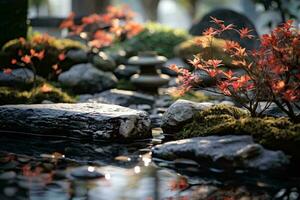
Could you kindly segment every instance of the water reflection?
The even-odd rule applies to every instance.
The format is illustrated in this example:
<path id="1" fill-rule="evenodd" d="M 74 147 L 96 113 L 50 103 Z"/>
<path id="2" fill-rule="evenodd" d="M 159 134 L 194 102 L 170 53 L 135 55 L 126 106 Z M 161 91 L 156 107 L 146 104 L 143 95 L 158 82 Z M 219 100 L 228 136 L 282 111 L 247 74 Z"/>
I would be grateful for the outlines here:
<path id="1" fill-rule="evenodd" d="M 0 136 L 0 199 L 16 200 L 20 199 L 47 200 L 79 200 L 83 199 L 96 200 L 117 200 L 121 199 L 152 200 L 211 199 L 244 197 L 262 199 L 282 199 L 286 197 L 296 200 L 299 196 L 298 188 L 300 181 L 297 177 L 288 178 L 287 174 L 270 178 L 240 170 L 230 174 L 220 169 L 201 169 L 201 165 L 193 161 L 185 159 L 178 159 L 172 162 L 163 161 L 151 157 L 150 149 L 153 145 L 152 141 L 140 141 L 130 144 L 123 144 L 87 143 L 76 141 L 65 141 L 61 140 L 49 141 L 37 139 L 33 140 L 19 139 Z"/>

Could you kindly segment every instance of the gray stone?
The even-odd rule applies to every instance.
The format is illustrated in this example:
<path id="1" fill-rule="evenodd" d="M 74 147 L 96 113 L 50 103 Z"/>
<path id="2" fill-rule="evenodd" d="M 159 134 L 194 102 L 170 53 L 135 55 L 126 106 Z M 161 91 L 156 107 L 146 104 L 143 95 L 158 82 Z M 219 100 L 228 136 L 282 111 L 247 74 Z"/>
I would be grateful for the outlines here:
<path id="1" fill-rule="evenodd" d="M 116 68 L 116 63 L 114 61 L 107 53 L 103 52 L 99 52 L 98 54 L 94 55 L 92 59 L 92 63 L 93 63 L 95 67 L 103 71 L 108 71 L 113 72 Z"/>
<path id="2" fill-rule="evenodd" d="M 150 126 L 150 120 L 146 112 L 134 110 L 119 106 L 107 104 L 93 103 L 80 103 L 76 104 L 46 104 L 24 105 L 14 105 L 0 106 L 0 130 L 18 131 L 43 135 L 49 135 L 68 138 L 77 138 L 96 139 L 112 141 L 115 140 L 120 141 L 125 140 L 145 138 L 151 137 Z"/>
<path id="3" fill-rule="evenodd" d="M 86 63 L 88 60 L 88 56 L 86 51 L 79 49 L 79 50 L 77 49 L 73 49 L 75 50 L 70 50 L 66 53 L 66 57 L 72 61 L 72 62 L 77 63 Z"/>
<path id="4" fill-rule="evenodd" d="M 12 197 L 15 196 L 18 190 L 18 188 L 16 187 L 6 187 L 3 189 L 3 193 L 8 197 Z"/>
<path id="5" fill-rule="evenodd" d="M 198 112 L 209 108 L 215 104 L 207 102 L 197 103 L 191 101 L 179 99 L 170 106 L 164 114 L 162 120 L 162 124 L 161 126 L 165 133 L 172 133 L 178 131 L 185 124 L 192 120 L 194 114 Z"/>
<path id="6" fill-rule="evenodd" d="M 73 91 L 77 93 L 94 93 L 102 91 L 108 89 L 112 88 L 116 85 L 117 81 L 117 79 L 112 73 L 108 72 L 104 72 L 95 68 L 92 64 L 88 63 L 89 64 L 79 64 L 74 66 L 69 70 L 59 75 L 58 79 L 61 84 L 67 87 L 72 88 Z"/>
<path id="7" fill-rule="evenodd" d="M 218 136 L 200 137 L 181 140 L 164 143 L 164 144 L 155 146 L 152 150 L 152 156 L 155 157 L 168 160 L 174 160 L 180 158 L 184 158 L 193 160 L 197 162 L 202 166 L 209 167 L 213 167 L 225 169 L 241 169 L 270 170 L 283 169 L 289 162 L 287 157 L 282 151 L 272 151 L 264 149 L 261 145 L 254 143 L 251 136 L 240 136 L 229 135 L 225 136 Z"/>
<path id="8" fill-rule="evenodd" d="M 80 98 L 79 102 L 90 102 L 105 103 L 119 105 L 128 107 L 129 106 L 133 104 L 145 104 L 150 105 L 154 104 L 154 97 L 150 95 L 145 94 L 138 92 L 124 90 L 112 89 L 110 90 L 104 91 L 104 92 L 92 95 L 82 95 L 78 98 Z"/>
<path id="9" fill-rule="evenodd" d="M 14 86 L 17 84 L 21 85 L 26 84 L 32 84 L 34 81 L 34 74 L 30 69 L 22 68 L 21 69 L 17 69 L 13 70 L 12 71 L 10 74 L 6 74 L 2 72 L 0 72 L 0 85 L 9 86 Z"/>
<path id="10" fill-rule="evenodd" d="M 2 173 L 0 175 L 0 180 L 11 180 L 15 178 L 16 178 L 17 175 L 16 174 L 14 171 L 10 171 Z"/>
<path id="11" fill-rule="evenodd" d="M 123 79 L 129 80 L 132 75 L 139 73 L 139 68 L 138 66 L 130 65 L 119 65 L 115 71 L 114 70 L 114 74 L 118 77 L 116 78 Z"/>

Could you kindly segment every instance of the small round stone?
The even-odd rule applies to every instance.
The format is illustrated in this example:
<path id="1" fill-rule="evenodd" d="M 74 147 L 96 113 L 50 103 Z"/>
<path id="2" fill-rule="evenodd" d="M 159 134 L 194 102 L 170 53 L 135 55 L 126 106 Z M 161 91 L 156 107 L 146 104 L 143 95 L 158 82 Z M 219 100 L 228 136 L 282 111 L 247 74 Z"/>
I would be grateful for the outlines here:
<path id="1" fill-rule="evenodd" d="M 0 175 L 0 180 L 11 180 L 15 178 L 16 178 L 17 175 L 16 174 L 14 171 L 10 171 L 2 173 Z"/>
<path id="2" fill-rule="evenodd" d="M 82 167 L 76 168 L 71 171 L 71 176 L 75 177 L 73 178 L 82 179 L 95 179 L 104 177 L 104 175 L 102 173 L 98 172 L 96 168 L 92 166 L 86 166 Z"/>
<path id="3" fill-rule="evenodd" d="M 7 187 L 3 189 L 3 193 L 8 197 L 12 197 L 15 196 L 16 192 L 17 194 L 18 189 L 15 187 Z"/>

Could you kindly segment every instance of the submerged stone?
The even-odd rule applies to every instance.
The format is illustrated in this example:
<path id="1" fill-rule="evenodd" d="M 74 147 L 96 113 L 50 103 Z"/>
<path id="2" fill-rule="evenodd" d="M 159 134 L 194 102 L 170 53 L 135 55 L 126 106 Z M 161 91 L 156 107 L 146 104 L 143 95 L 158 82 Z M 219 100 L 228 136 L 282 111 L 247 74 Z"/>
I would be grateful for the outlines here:
<path id="1" fill-rule="evenodd" d="M 290 162 L 283 152 L 279 151 L 273 151 L 264 149 L 261 145 L 254 143 L 251 136 L 237 136 L 229 135 L 227 136 L 218 136 L 200 137 L 181 140 L 164 143 L 164 144 L 155 146 L 152 150 L 153 157 L 169 160 L 175 160 L 179 158 L 190 159 L 198 162 L 201 166 L 210 167 L 215 167 L 225 169 L 233 169 L 240 168 L 245 169 L 266 170 L 282 169 Z"/>
<path id="2" fill-rule="evenodd" d="M 150 124 L 150 120 L 146 112 L 131 109 L 119 106 L 106 104 L 94 103 L 80 103 L 76 104 L 46 104 L 24 105 L 9 105 L 0 107 L 0 129 L 2 130 L 22 132 L 38 134 L 42 135 L 63 137 L 70 138 L 81 138 L 105 140 L 116 140 L 122 143 L 122 140 L 147 138 L 151 137 Z"/>

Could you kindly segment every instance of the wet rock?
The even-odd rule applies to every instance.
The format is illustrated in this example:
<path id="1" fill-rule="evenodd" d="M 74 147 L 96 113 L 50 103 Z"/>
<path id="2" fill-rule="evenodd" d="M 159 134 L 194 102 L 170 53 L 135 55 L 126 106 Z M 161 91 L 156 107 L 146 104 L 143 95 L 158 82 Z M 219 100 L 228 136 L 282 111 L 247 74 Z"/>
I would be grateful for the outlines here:
<path id="1" fill-rule="evenodd" d="M 22 69 L 18 69 L 12 70 L 13 71 L 9 74 L 6 74 L 2 72 L 0 72 L 0 85 L 5 86 L 13 86 L 25 84 L 32 84 L 34 80 L 34 74 L 31 70 L 24 68 L 20 68 Z"/>
<path id="2" fill-rule="evenodd" d="M 93 103 L 80 103 L 76 104 L 46 104 L 24 105 L 18 105 L 0 106 L 0 130 L 7 130 L 50 135 L 59 137 L 63 137 L 111 140 L 116 140 L 120 142 L 124 139 L 135 139 L 151 137 L 150 128 L 150 120 L 146 112 L 134 110 L 119 106 L 107 104 Z"/>
<path id="3" fill-rule="evenodd" d="M 80 179 L 95 179 L 104 177 L 104 175 L 97 170 L 97 168 L 90 166 L 84 166 L 82 167 L 76 168 L 71 171 L 70 175 L 75 178 Z"/>
<path id="4" fill-rule="evenodd" d="M 201 103 L 197 103 L 190 101 L 186 100 L 182 100 L 180 99 L 173 103 L 167 110 L 164 114 L 162 120 L 162 124 L 161 126 L 165 133 L 172 133 L 172 132 L 180 130 L 181 127 L 182 129 L 182 125 L 188 123 L 193 117 L 195 113 L 201 111 L 205 109 L 207 109 L 213 105 L 212 103 L 205 102 Z"/>
<path id="5" fill-rule="evenodd" d="M 138 92 L 124 90 L 112 89 L 111 90 L 105 91 L 104 92 L 92 95 L 83 95 L 78 98 L 80 98 L 79 102 L 90 102 L 105 103 L 119 105 L 128 107 L 129 106 L 133 104 L 145 104 L 150 105 L 154 104 L 154 97 L 150 95 L 145 94 Z"/>
<path id="6" fill-rule="evenodd" d="M 73 63 L 86 63 L 88 60 L 88 56 L 86 51 L 79 49 L 72 49 L 74 50 L 69 50 L 66 54 L 66 58 L 70 59 Z"/>
<path id="7" fill-rule="evenodd" d="M 224 169 L 232 169 L 241 168 L 259 170 L 271 170 L 282 169 L 290 162 L 283 152 L 279 151 L 272 151 L 264 149 L 261 145 L 254 143 L 251 136 L 237 136 L 229 135 L 227 136 L 218 136 L 200 137 L 188 139 L 169 142 L 164 144 L 155 146 L 152 150 L 153 157 L 169 160 L 174 160 L 178 158 L 184 158 L 191 159 L 197 162 L 202 166 L 209 167 L 214 167 Z"/>
<path id="8" fill-rule="evenodd" d="M 108 89 L 113 88 L 117 82 L 117 78 L 110 72 L 104 72 L 95 68 L 92 64 L 88 63 L 86 64 L 81 64 L 75 65 L 69 70 L 59 75 L 58 79 L 59 81 L 63 86 L 71 88 L 74 92 L 81 94 L 86 93 L 94 93 L 102 91 Z"/>
<path id="9" fill-rule="evenodd" d="M 107 53 L 103 52 L 99 52 L 99 53 L 93 56 L 92 62 L 97 69 L 104 71 L 108 71 L 112 72 L 114 71 L 116 67 L 116 63 L 114 61 Z"/>

